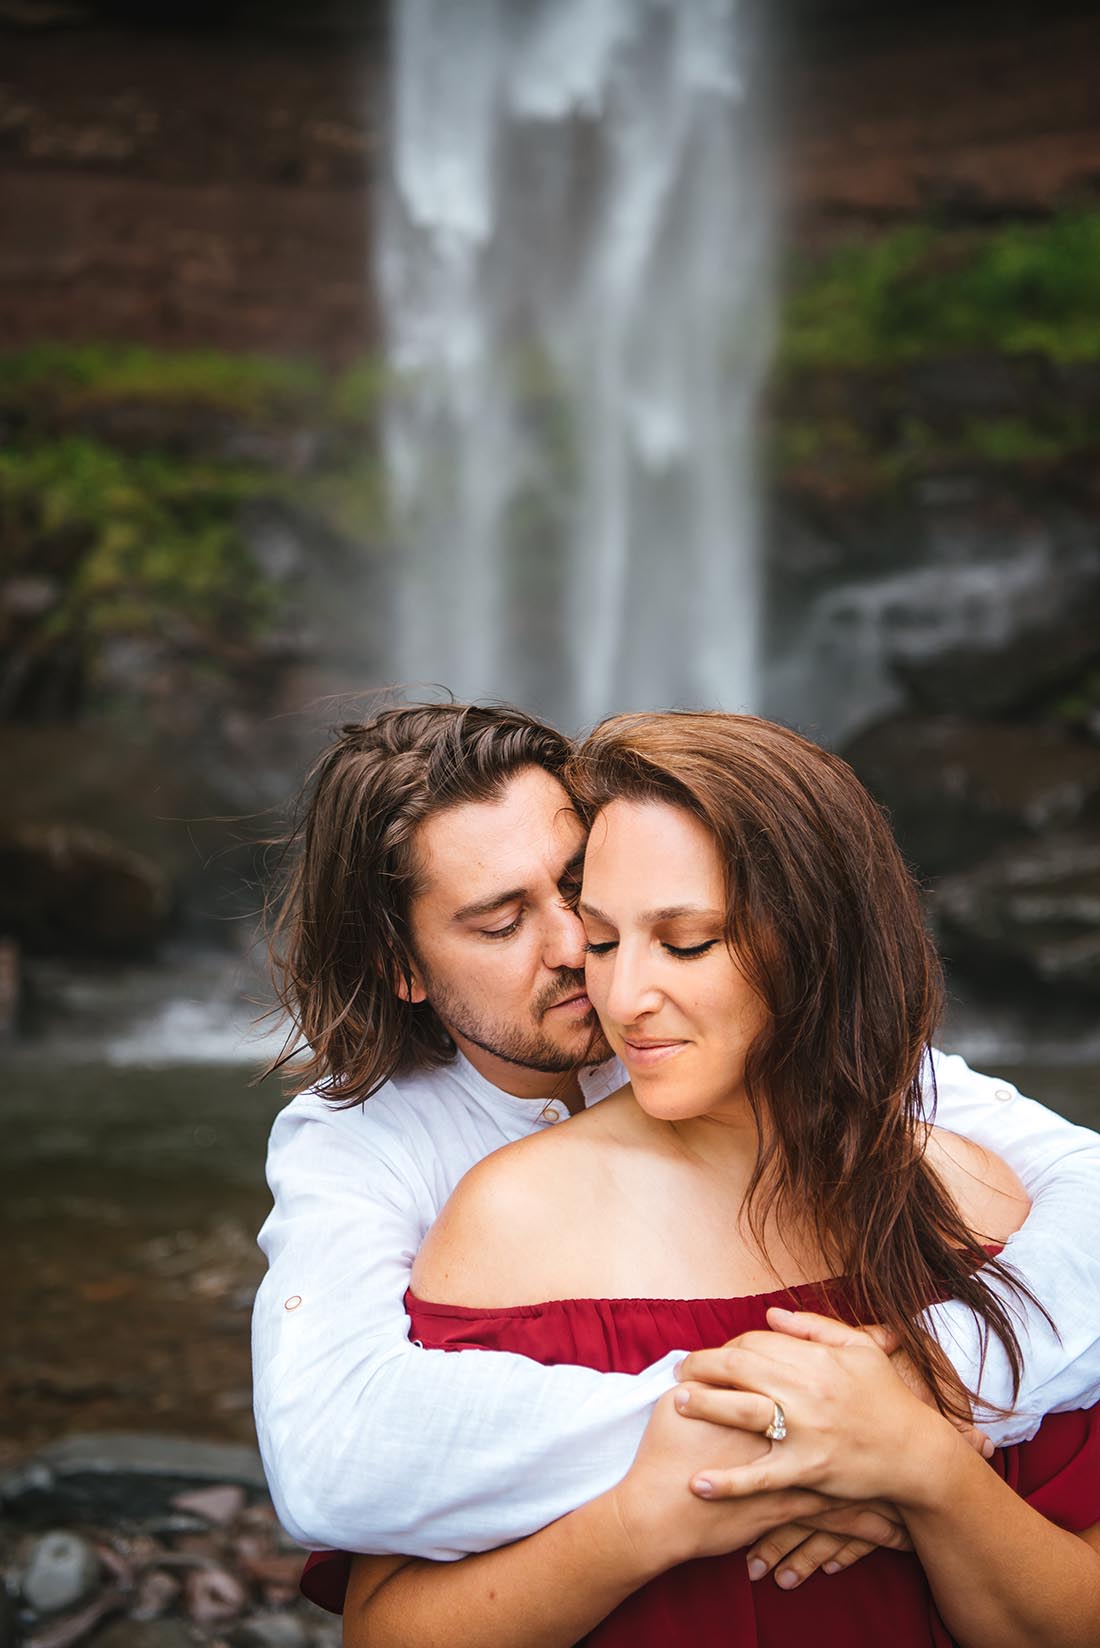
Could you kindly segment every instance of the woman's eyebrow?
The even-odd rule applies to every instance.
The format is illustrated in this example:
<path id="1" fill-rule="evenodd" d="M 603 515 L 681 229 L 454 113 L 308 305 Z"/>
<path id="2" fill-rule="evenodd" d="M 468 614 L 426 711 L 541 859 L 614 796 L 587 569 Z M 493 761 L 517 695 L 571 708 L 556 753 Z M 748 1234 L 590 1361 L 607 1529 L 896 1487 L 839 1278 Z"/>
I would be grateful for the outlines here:
<path id="1" fill-rule="evenodd" d="M 691 917 L 724 921 L 724 913 L 718 910 L 689 905 L 663 907 L 643 912 L 639 918 L 642 923 L 652 925 L 682 917 Z M 610 925 L 615 925 L 607 915 L 583 900 L 579 906 L 580 911 L 594 920 Z"/>
<path id="2" fill-rule="evenodd" d="M 724 912 L 693 905 L 680 905 L 663 907 L 643 912 L 641 919 L 645 923 L 654 924 L 683 917 L 690 917 L 720 920 L 724 920 Z"/>

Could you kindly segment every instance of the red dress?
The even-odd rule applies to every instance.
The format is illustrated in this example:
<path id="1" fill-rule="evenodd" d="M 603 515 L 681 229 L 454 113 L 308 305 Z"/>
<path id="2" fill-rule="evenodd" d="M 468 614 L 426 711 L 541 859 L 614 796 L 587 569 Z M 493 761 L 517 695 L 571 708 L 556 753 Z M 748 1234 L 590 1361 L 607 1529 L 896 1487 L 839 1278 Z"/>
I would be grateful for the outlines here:
<path id="1" fill-rule="evenodd" d="M 792 1592 L 780 1590 L 771 1575 L 750 1583 L 743 1552 L 692 1561 L 667 1571 L 636 1592 L 582 1639 L 586 1648 L 693 1648 L 726 1643 L 732 1648 L 788 1648 L 804 1642 L 818 1648 L 930 1648 L 948 1648 L 953 1641 L 940 1621 L 919 1561 L 913 1554 L 880 1550 L 836 1575 L 815 1574 Z M 766 1328 L 766 1307 L 778 1303 L 850 1320 L 841 1284 L 822 1284 L 733 1299 L 695 1300 L 571 1300 L 487 1310 L 431 1303 L 406 1294 L 413 1335 L 427 1348 L 509 1350 L 547 1365 L 572 1362 L 603 1371 L 638 1373 L 675 1346 L 688 1350 L 714 1346 L 747 1331 Z M 1100 1523 L 1100 1408 L 1047 1416 L 1033 1441 L 998 1451 L 990 1465 L 1044 1516 L 1074 1533 Z M 316 1552 L 308 1559 L 300 1587 L 308 1598 L 335 1612 L 341 1612 L 350 1560 L 344 1553 Z"/>

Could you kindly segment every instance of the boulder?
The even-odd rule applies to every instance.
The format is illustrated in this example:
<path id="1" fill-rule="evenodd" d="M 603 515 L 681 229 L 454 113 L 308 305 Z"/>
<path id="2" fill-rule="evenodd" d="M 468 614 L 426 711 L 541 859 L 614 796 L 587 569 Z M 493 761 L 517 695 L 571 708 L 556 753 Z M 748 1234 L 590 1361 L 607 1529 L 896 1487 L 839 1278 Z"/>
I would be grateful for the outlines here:
<path id="1" fill-rule="evenodd" d="M 247 1589 L 237 1577 L 226 1569 L 213 1566 L 188 1573 L 184 1582 L 184 1605 L 187 1616 L 195 1625 L 205 1628 L 213 1628 L 236 1619 L 244 1612 L 249 1600 Z"/>
<path id="2" fill-rule="evenodd" d="M 196 1648 L 196 1638 L 182 1620 L 171 1618 L 146 1619 L 124 1618 L 113 1622 L 91 1638 L 90 1648 Z"/>
<path id="3" fill-rule="evenodd" d="M 285 1612 L 258 1613 L 244 1620 L 233 1629 L 229 1639 L 234 1648 L 306 1648 L 309 1638 L 305 1625 L 298 1616 Z"/>
<path id="4" fill-rule="evenodd" d="M 129 1521 L 165 1516 L 177 1495 L 199 1485 L 240 1484 L 251 1498 L 266 1497 L 266 1483 L 257 1450 L 243 1445 L 201 1442 L 153 1433 L 75 1434 L 40 1450 L 33 1458 L 0 1478 L 0 1513 L 21 1525 L 42 1528 L 61 1520 L 111 1522 L 122 1517 Z"/>
<path id="5" fill-rule="evenodd" d="M 154 865 L 100 833 L 77 826 L 56 823 L 10 829 L 0 834 L 0 931 L 13 935 L 31 953 L 125 958 L 148 954 L 165 934 L 172 906 L 171 887 Z"/>
<path id="6" fill-rule="evenodd" d="M 74 1607 L 90 1596 L 98 1583 L 100 1568 L 96 1553 L 90 1544 L 78 1534 L 65 1530 L 54 1530 L 39 1536 L 30 1549 L 21 1580 L 21 1590 L 24 1601 L 39 1615 L 53 1614 Z"/>
<path id="7" fill-rule="evenodd" d="M 765 683 L 766 708 L 778 718 L 813 727 L 833 743 L 898 710 L 983 716 L 1029 711 L 1069 688 L 1100 659 L 1100 503 L 1084 478 L 1066 477 L 1046 487 L 974 468 L 959 473 L 933 473 L 866 500 L 824 500 L 783 490 L 772 509 L 768 548 L 770 662 Z"/>
<path id="8" fill-rule="evenodd" d="M 201 1518 L 207 1522 L 220 1527 L 230 1526 L 245 1507 L 245 1493 L 239 1484 L 229 1483 L 194 1489 L 176 1496 L 172 1503 L 175 1509 Z"/>
<path id="9" fill-rule="evenodd" d="M 950 961 L 969 972 L 1054 989 L 1063 994 L 1100 996 L 1100 830 L 1060 832 L 1037 841 L 1006 846 L 983 864 L 940 882 L 935 895 L 935 914 L 942 945 Z"/>
<path id="10" fill-rule="evenodd" d="M 1001 846 L 1033 839 L 1055 828 L 1087 827 L 1100 821 L 1100 747 L 1056 729 L 1022 724 L 983 723 L 958 717 L 901 715 L 868 730 L 843 752 L 874 796 L 887 808 L 902 848 L 920 874 L 939 877 L 978 863 Z"/>

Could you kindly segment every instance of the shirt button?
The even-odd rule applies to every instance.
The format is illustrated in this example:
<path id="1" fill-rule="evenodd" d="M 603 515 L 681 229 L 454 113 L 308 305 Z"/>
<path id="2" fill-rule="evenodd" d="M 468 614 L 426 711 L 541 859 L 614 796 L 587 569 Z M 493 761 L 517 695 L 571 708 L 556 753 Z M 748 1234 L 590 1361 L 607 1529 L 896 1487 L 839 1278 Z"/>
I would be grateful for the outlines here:
<path id="1" fill-rule="evenodd" d="M 1015 1096 L 1014 1089 L 1006 1087 L 997 1087 L 994 1092 L 994 1098 L 1001 1102 L 1008 1102 Z"/>

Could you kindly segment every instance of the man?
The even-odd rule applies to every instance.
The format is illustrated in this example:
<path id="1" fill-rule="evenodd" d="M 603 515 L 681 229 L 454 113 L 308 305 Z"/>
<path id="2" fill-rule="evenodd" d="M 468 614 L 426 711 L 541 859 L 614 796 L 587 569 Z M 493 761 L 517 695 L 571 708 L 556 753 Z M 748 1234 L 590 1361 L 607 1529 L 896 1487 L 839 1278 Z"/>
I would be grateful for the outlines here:
<path id="1" fill-rule="evenodd" d="M 409 1343 L 403 1301 L 415 1251 L 459 1178 L 491 1149 L 558 1121 L 621 1084 L 584 997 L 584 939 L 568 897 L 579 869 L 583 833 L 560 781 L 570 749 L 556 732 L 519 712 L 448 704 L 393 708 L 345 733 L 318 761 L 296 864 L 279 920 L 283 1001 L 293 1020 L 292 1044 L 306 1048 L 302 1092 L 275 1121 L 267 1170 L 276 1205 L 260 1236 L 270 1267 L 257 1299 L 253 1330 L 257 1430 L 274 1500 L 285 1527 L 304 1544 L 445 1559 L 520 1539 L 598 1496 L 626 1472 L 657 1397 L 672 1385 L 678 1349 L 637 1377 L 538 1365 L 518 1356 L 427 1352 Z M 935 1059 L 939 1122 L 1002 1156 L 1026 1185 L 1033 1211 L 1005 1252 L 1057 1323 L 1058 1333 L 1033 1309 L 1025 1322 L 1026 1369 L 1016 1414 L 984 1422 L 998 1442 L 1030 1436 L 1043 1412 L 1100 1401 L 1100 1140 L 951 1058 Z M 966 1383 L 994 1406 L 1010 1406 L 1009 1370 L 995 1346 L 982 1367 L 973 1319 L 959 1304 L 936 1308 L 937 1331 Z"/>

